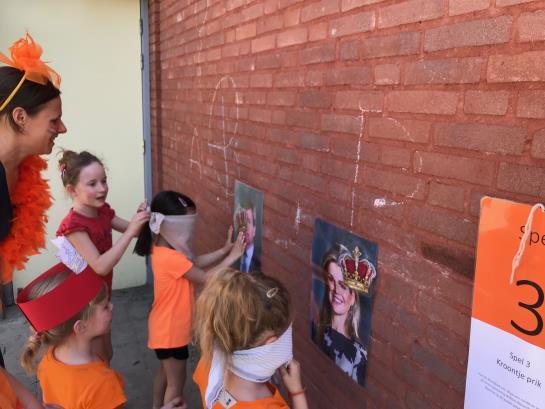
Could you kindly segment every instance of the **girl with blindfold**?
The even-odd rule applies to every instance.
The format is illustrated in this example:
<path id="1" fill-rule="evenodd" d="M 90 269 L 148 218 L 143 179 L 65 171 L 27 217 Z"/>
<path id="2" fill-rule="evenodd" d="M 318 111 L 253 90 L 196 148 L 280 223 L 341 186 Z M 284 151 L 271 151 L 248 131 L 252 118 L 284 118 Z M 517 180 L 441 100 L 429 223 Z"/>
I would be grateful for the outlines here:
<path id="1" fill-rule="evenodd" d="M 241 233 L 235 243 L 231 242 L 232 228 L 229 229 L 227 240 L 223 247 L 213 252 L 193 257 L 191 241 L 197 217 L 196 205 L 190 198 L 180 193 L 172 191 L 164 191 L 157 194 L 151 202 L 151 217 L 148 224 L 143 227 L 133 251 L 142 256 L 151 255 L 151 263 L 154 279 L 154 300 L 148 322 L 148 347 L 154 350 L 161 365 L 154 379 L 153 394 L 153 405 L 157 408 L 176 397 L 182 395 L 186 374 L 186 362 L 188 358 L 188 345 L 191 341 L 194 302 L 193 285 L 201 285 L 213 274 L 237 261 L 243 253 L 245 248 L 244 237 Z"/>

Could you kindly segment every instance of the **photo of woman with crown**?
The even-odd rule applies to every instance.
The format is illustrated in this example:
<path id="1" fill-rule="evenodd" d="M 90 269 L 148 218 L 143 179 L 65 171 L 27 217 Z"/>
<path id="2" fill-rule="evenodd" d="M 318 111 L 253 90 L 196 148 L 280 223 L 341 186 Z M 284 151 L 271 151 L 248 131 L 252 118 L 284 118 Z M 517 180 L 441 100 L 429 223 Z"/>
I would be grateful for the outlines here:
<path id="1" fill-rule="evenodd" d="M 367 349 L 371 325 L 371 311 L 373 290 L 377 276 L 375 265 L 377 260 L 377 245 L 317 218 L 315 225 L 315 232 L 312 249 L 313 283 L 312 304 L 315 311 L 311 326 L 311 335 L 313 340 L 324 353 L 346 374 L 354 381 L 363 386 L 365 382 L 365 376 L 368 358 Z"/>

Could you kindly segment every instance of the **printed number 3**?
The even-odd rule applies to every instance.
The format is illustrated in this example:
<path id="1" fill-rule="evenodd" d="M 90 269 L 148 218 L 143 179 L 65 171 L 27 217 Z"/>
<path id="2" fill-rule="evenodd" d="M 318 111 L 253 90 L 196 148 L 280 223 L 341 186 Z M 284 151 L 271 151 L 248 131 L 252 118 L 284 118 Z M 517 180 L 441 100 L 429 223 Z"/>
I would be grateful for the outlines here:
<path id="1" fill-rule="evenodd" d="M 544 323 L 543 324 L 543 319 L 536 309 L 542 306 L 545 298 L 544 292 L 542 288 L 536 283 L 532 281 L 528 280 L 520 280 L 516 282 L 516 286 L 528 285 L 532 287 L 536 290 L 538 296 L 537 301 L 533 304 L 527 304 L 522 302 L 518 302 L 519 306 L 531 312 L 535 317 L 537 321 L 536 329 L 532 330 L 528 330 L 523 328 L 516 323 L 511 319 L 511 325 L 520 332 L 530 336 L 537 336 L 542 332 Z"/>

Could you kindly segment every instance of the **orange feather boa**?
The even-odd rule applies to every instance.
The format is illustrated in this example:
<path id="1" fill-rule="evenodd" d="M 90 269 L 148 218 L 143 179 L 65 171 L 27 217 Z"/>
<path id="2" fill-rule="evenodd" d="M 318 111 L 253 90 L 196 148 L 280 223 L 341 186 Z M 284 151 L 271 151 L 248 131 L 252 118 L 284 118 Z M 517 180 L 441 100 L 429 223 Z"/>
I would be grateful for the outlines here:
<path id="1" fill-rule="evenodd" d="M 0 244 L 0 255 L 2 282 L 6 283 L 12 280 L 13 270 L 22 269 L 30 256 L 39 253 L 39 249 L 44 247 L 46 230 L 45 225 L 47 221 L 46 211 L 52 204 L 48 183 L 41 176 L 41 171 L 47 168 L 47 162 L 38 156 L 29 156 L 19 166 L 19 175 L 17 184 L 11 197 L 13 209 L 13 219 L 9 234 Z"/>

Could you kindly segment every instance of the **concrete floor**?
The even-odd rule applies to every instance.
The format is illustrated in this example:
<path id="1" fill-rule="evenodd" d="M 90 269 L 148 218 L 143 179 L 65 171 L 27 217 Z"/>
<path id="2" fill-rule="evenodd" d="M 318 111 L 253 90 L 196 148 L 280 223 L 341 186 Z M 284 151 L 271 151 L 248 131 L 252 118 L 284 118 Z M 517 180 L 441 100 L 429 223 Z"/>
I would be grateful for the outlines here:
<path id="1" fill-rule="evenodd" d="M 152 409 L 152 380 L 159 363 L 153 352 L 147 348 L 147 319 L 153 296 L 151 287 L 144 286 L 129 289 L 114 291 L 112 299 L 114 306 L 112 329 L 112 336 L 114 351 L 112 367 L 123 375 L 125 382 L 125 390 L 128 400 L 125 409 Z M 18 378 L 37 395 L 39 395 L 39 386 L 35 377 L 27 377 L 18 363 L 19 355 L 28 335 L 28 325 L 17 307 L 12 306 L 7 308 L 7 318 L 0 322 L 0 347 L 4 356 L 7 370 Z M 191 379 L 191 375 L 198 361 L 198 352 L 192 346 L 188 363 L 188 372 L 184 397 L 190 409 L 201 409 L 202 406 L 198 389 Z"/>

